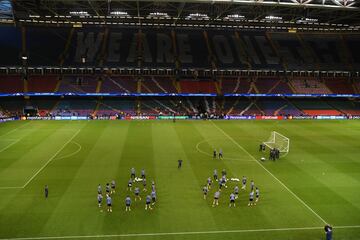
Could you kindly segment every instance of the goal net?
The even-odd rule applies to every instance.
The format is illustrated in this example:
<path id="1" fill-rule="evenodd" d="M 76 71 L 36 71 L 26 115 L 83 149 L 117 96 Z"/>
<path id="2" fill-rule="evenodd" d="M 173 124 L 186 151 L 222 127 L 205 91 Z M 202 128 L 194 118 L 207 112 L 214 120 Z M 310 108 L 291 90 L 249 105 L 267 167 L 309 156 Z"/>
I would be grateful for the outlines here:
<path id="1" fill-rule="evenodd" d="M 276 148 L 281 152 L 279 153 L 288 153 L 289 151 L 289 145 L 290 141 L 289 138 L 288 138 L 281 134 L 275 131 L 272 131 L 270 136 L 268 140 L 262 143 L 264 144 L 271 149 Z"/>

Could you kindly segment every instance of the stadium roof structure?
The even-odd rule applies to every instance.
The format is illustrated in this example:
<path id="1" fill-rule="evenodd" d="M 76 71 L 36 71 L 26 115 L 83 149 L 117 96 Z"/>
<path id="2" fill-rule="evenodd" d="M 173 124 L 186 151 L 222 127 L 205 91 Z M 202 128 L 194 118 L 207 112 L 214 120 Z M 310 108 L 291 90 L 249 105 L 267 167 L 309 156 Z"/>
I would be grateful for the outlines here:
<path id="1" fill-rule="evenodd" d="M 328 26 L 342 27 L 346 25 L 355 26 L 360 24 L 360 2 L 355 0 L 185 0 L 159 0 L 155 1 L 145 0 L 140 1 L 130 0 L 124 1 L 118 0 L 13 0 L 6 2 L 11 2 L 14 16 L 13 20 L 18 23 L 21 19 L 25 23 L 48 23 L 61 21 L 80 22 L 85 23 L 91 21 L 96 25 L 106 22 L 120 22 L 139 25 L 162 23 L 171 26 L 178 26 L 182 24 L 192 26 L 198 24 L 205 25 L 220 24 L 258 24 L 265 25 L 269 23 L 273 25 L 291 24 L 295 25 Z"/>

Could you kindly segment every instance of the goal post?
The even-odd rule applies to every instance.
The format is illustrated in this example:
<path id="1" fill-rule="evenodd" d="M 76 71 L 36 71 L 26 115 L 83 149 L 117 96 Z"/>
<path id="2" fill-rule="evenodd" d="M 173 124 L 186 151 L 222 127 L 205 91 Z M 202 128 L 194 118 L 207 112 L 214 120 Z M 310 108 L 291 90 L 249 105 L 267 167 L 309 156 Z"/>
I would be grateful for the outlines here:
<path id="1" fill-rule="evenodd" d="M 281 153 L 288 153 L 289 151 L 290 139 L 279 133 L 275 131 L 272 131 L 270 136 L 268 140 L 262 143 L 266 146 L 272 149 L 275 148 L 277 148 L 280 152 Z"/>

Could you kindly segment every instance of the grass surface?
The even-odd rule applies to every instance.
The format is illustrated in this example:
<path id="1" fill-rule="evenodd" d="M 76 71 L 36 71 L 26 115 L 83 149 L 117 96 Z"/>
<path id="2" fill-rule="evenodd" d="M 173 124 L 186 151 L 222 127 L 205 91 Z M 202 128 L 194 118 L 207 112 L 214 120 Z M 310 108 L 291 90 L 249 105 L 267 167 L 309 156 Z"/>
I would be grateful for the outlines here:
<path id="1" fill-rule="evenodd" d="M 307 240 L 324 238 L 323 229 L 324 221 L 334 225 L 334 239 L 360 240 L 360 226 L 360 121 L 179 121 L 174 124 L 170 121 L 20 121 L 0 124 L 0 238 L 113 235 L 118 238 L 135 239 L 272 239 L 292 239 Z M 254 180 L 261 192 L 260 203 L 254 207 L 247 207 L 249 190 L 241 191 L 236 208 L 228 208 L 229 195 L 236 183 L 232 182 L 221 194 L 219 207 L 211 207 L 214 190 L 210 191 L 208 199 L 203 201 L 201 188 L 216 167 L 219 173 L 226 168 L 229 177 L 247 177 Z M 144 202 L 133 202 L 132 212 L 125 212 L 124 198 L 128 193 L 126 187 L 131 167 L 135 167 L 139 174 L 141 167 L 146 169 L 149 186 L 152 179 L 156 181 L 158 202 L 153 211 L 144 211 Z M 267 140 L 273 130 L 277 131 L 290 138 L 290 154 L 276 162 L 258 162 L 262 154 L 257 151 L 260 141 Z M 105 184 L 113 179 L 117 181 L 117 191 L 113 198 L 113 213 L 100 212 L 96 202 L 97 184 Z M 221 148 L 224 152 L 225 160 L 214 160 L 211 156 L 213 148 Z M 45 184 L 49 184 L 50 194 L 49 199 L 44 200 L 43 189 Z M 183 169 L 177 170 L 178 158 L 183 159 Z"/>

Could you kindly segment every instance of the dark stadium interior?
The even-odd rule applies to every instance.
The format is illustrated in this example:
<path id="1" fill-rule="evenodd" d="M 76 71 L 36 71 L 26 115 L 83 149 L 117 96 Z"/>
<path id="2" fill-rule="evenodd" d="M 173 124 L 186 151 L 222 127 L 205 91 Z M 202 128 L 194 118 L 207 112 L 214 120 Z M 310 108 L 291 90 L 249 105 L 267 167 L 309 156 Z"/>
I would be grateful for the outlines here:
<path id="1" fill-rule="evenodd" d="M 4 9 L 1 16 L 0 38 L 0 108 L 3 116 L 24 115 L 25 108 L 33 108 L 32 114 L 41 116 L 59 114 L 85 115 L 94 117 L 107 115 L 155 115 L 159 114 L 192 115 L 205 114 L 209 116 L 238 115 L 269 115 L 273 116 L 310 115 L 335 115 L 339 116 L 360 115 L 360 109 L 357 94 L 360 94 L 360 36 L 358 28 L 360 16 L 357 2 L 314 1 L 305 9 L 291 1 L 282 1 L 289 7 L 282 7 L 271 1 L 264 5 L 217 3 L 129 1 L 45 1 L 28 0 L 24 1 L 2 1 Z"/>

